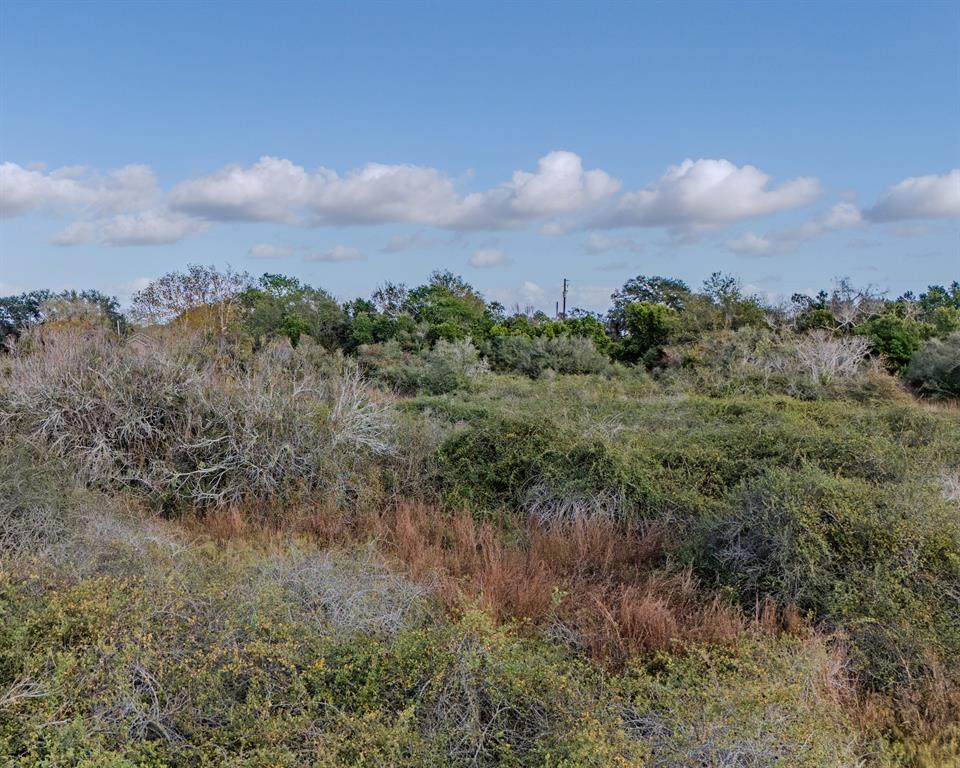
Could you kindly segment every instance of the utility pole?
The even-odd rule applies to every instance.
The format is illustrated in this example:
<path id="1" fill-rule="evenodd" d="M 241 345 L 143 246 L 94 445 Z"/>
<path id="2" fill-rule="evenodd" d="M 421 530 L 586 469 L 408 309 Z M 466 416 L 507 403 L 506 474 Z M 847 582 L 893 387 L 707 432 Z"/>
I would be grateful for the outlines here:
<path id="1" fill-rule="evenodd" d="M 563 278 L 562 304 L 562 308 L 561 319 L 565 319 L 566 317 L 567 294 L 568 290 L 569 282 L 567 278 Z"/>

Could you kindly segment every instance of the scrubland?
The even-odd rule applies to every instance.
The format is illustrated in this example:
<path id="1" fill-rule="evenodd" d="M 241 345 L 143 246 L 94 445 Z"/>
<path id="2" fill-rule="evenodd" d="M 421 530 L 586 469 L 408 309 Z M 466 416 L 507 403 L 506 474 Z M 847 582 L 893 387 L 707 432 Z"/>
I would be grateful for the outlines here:
<path id="1" fill-rule="evenodd" d="M 0 754 L 7 765 L 55 767 L 308 766 L 914 766 L 960 765 L 960 412 L 953 397 L 960 356 L 949 291 L 885 302 L 847 286 L 777 314 L 729 283 L 695 293 L 678 281 L 630 281 L 605 319 L 584 314 L 556 320 L 488 305 L 467 286 L 442 275 L 410 292 L 393 285 L 342 308 L 321 292 L 268 275 L 258 283 L 221 274 L 215 299 L 172 305 L 173 275 L 144 292 L 129 319 L 95 295 L 45 296 L 33 316 L 23 296 L 5 306 L 17 324 L 0 359 Z"/>

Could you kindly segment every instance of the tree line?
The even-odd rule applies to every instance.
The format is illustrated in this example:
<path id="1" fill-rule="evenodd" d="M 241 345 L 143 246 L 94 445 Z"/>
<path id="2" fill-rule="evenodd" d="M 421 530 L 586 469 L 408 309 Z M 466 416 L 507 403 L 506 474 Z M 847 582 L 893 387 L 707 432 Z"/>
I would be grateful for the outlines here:
<path id="1" fill-rule="evenodd" d="M 960 282 L 931 286 L 917 295 L 909 291 L 892 300 L 871 287 L 859 288 L 845 278 L 813 296 L 794 293 L 789 302 L 774 306 L 745 291 L 737 278 L 715 271 L 697 290 L 678 278 L 637 275 L 612 294 L 609 311 L 598 313 L 575 309 L 562 317 L 487 301 L 472 285 L 450 271 L 435 271 L 424 284 L 413 287 L 387 281 L 367 297 L 339 303 L 329 292 L 284 275 L 267 273 L 257 278 L 243 272 L 191 264 L 186 270 L 167 273 L 133 296 L 129 312 L 121 312 L 117 299 L 94 290 L 56 292 L 37 290 L 0 298 L 0 336 L 10 350 L 24 330 L 37 325 L 105 324 L 121 335 L 140 325 L 179 323 L 208 333 L 224 344 L 244 344 L 256 349 L 281 338 L 296 346 L 305 336 L 324 348 L 352 354 L 365 347 L 388 344 L 406 354 L 427 354 L 437 343 L 469 340 L 484 359 L 526 359 L 544 352 L 554 338 L 578 339 L 612 361 L 655 368 L 672 364 L 669 347 L 694 342 L 715 333 L 753 327 L 793 333 L 823 330 L 834 336 L 863 336 L 891 373 L 905 373 L 918 353 L 927 346 L 942 359 L 940 377 L 957 378 L 960 343 L 951 338 L 960 331 Z"/>

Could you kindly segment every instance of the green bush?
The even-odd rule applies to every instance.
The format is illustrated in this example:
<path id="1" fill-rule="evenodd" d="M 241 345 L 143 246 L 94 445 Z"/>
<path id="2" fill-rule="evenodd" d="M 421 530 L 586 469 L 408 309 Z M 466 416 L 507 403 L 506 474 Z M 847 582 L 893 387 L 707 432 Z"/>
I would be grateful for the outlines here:
<path id="1" fill-rule="evenodd" d="M 518 335 L 500 335 L 493 338 L 490 358 L 493 367 L 499 371 L 520 373 L 533 378 L 539 377 L 545 370 L 550 369 L 558 373 L 575 374 L 600 373 L 610 368 L 608 358 L 599 352 L 593 342 L 588 338 L 565 335 L 532 338 Z"/>
<path id="2" fill-rule="evenodd" d="M 925 327 L 912 320 L 891 314 L 887 314 L 869 320 L 857 328 L 857 333 L 870 339 L 876 351 L 882 354 L 889 369 L 894 372 L 901 372 L 907 367 L 912 356 L 920 347 L 925 333 Z"/>
<path id="3" fill-rule="evenodd" d="M 469 389 L 488 371 L 488 365 L 468 338 L 457 341 L 438 341 L 433 348 L 421 353 L 404 352 L 397 341 L 359 347 L 358 356 L 365 370 L 380 381 L 403 394 L 423 393 L 436 395 Z"/>
<path id="4" fill-rule="evenodd" d="M 545 419 L 493 417 L 476 421 L 451 435 L 438 449 L 438 488 L 451 505 L 469 505 L 480 512 L 499 508 L 520 509 L 528 492 L 535 486 L 547 486 L 555 493 L 620 493 L 629 483 L 628 475 L 622 462 L 602 440 L 580 438 Z"/>
<path id="5" fill-rule="evenodd" d="M 742 642 L 733 648 L 719 649 L 695 648 L 683 656 L 659 655 L 653 659 L 633 664 L 620 684 L 629 703 L 624 716 L 628 729 L 651 748 L 647 765 L 659 768 L 688 768 L 692 766 L 803 766 L 814 768 L 860 765 L 848 720 L 841 707 L 845 682 L 839 674 L 840 660 L 818 641 L 804 643 L 785 637 L 774 643 Z"/>
<path id="6" fill-rule="evenodd" d="M 960 681 L 960 602 L 938 598 L 960 591 L 960 521 L 934 484 L 875 484 L 859 479 L 844 479 L 815 468 L 798 470 L 772 469 L 732 491 L 719 516 L 712 523 L 708 551 L 718 564 L 722 581 L 735 584 L 746 604 L 753 604 L 758 596 L 771 595 L 781 604 L 794 603 L 821 622 L 847 633 L 858 670 L 874 688 L 894 695 L 925 679 L 928 683 L 938 672 L 938 659 L 953 678 Z"/>
<path id="7" fill-rule="evenodd" d="M 679 316 L 677 311 L 663 304 L 654 304 L 647 302 L 636 302 L 626 307 L 625 316 L 627 336 L 621 343 L 617 356 L 626 362 L 637 362 L 651 354 L 658 356 L 663 346 L 667 344 L 677 325 Z"/>
<path id="8" fill-rule="evenodd" d="M 905 375 L 910 382 L 924 393 L 960 397 L 960 332 L 949 335 L 944 339 L 932 339 L 914 353 Z"/>

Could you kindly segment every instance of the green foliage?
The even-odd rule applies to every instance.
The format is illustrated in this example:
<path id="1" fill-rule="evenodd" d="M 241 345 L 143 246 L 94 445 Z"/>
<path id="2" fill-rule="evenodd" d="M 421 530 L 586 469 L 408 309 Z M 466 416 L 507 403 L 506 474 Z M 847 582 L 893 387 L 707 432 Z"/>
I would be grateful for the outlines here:
<path id="1" fill-rule="evenodd" d="M 466 428 L 451 435 L 438 449 L 438 488 L 451 506 L 467 504 L 480 511 L 521 507 L 527 491 L 535 485 L 544 485 L 556 491 L 575 493 L 598 493 L 620 489 L 629 482 L 622 463 L 611 449 L 600 440 L 582 438 L 561 429 L 548 420 L 513 417 L 476 419 Z"/>
<path id="2" fill-rule="evenodd" d="M 611 296 L 612 307 L 607 316 L 607 323 L 613 337 L 617 338 L 627 332 L 627 307 L 637 302 L 645 302 L 651 304 L 663 304 L 677 311 L 682 310 L 691 294 L 689 286 L 681 280 L 656 276 L 639 275 L 629 280 Z"/>
<path id="3" fill-rule="evenodd" d="M 799 332 L 803 332 L 815 329 L 819 329 L 832 330 L 838 327 L 837 321 L 830 310 L 825 307 L 813 307 L 805 310 L 798 315 L 796 319 L 796 327 Z"/>
<path id="4" fill-rule="evenodd" d="M 960 310 L 960 281 L 954 280 L 948 288 L 941 285 L 930 285 L 926 292 L 920 294 L 917 303 L 926 320 L 930 320 L 931 315 L 941 309 L 955 309 Z"/>
<path id="5" fill-rule="evenodd" d="M 488 370 L 487 364 L 469 339 L 457 341 L 446 341 L 441 339 L 430 349 L 417 353 L 405 352 L 397 341 L 374 345 L 368 345 L 360 348 L 357 353 L 365 369 L 380 381 L 399 392 L 407 394 L 422 393 L 438 395 L 472 387 Z"/>
<path id="6" fill-rule="evenodd" d="M 857 333 L 870 339 L 876 351 L 883 355 L 885 363 L 891 371 L 898 372 L 903 371 L 909 363 L 912 356 L 920 347 L 927 330 L 917 322 L 891 314 L 886 314 L 868 320 L 856 329 Z"/>
<path id="7" fill-rule="evenodd" d="M 699 648 L 684 656 L 659 655 L 648 662 L 634 664 L 622 682 L 631 703 L 626 719 L 652 747 L 651 765 L 673 768 L 693 766 L 852 766 L 859 762 L 849 736 L 850 725 L 840 706 L 840 691 L 830 687 L 843 684 L 836 679 L 835 660 L 823 645 L 785 638 L 769 646 L 749 641 L 728 649 Z M 820 685 L 809 685 L 812 679 L 820 679 Z"/>
<path id="8" fill-rule="evenodd" d="M 668 343 L 671 335 L 677 326 L 679 316 L 677 311 L 663 304 L 654 304 L 647 302 L 636 302 L 626 306 L 625 317 L 627 335 L 620 345 L 617 357 L 628 362 L 637 362 L 649 356 L 658 357 L 662 351 L 662 347 Z"/>
<path id="9" fill-rule="evenodd" d="M 937 488 L 893 483 L 879 485 L 859 479 L 846 479 L 809 467 L 798 470 L 772 469 L 732 491 L 713 527 L 710 551 L 748 604 L 759 595 L 773 595 L 781 604 L 792 603 L 848 635 L 857 667 L 873 687 L 888 693 L 904 692 L 912 685 L 931 683 L 940 671 L 937 660 L 960 659 L 960 605 L 937 597 L 960 590 L 960 522 Z"/>
<path id="10" fill-rule="evenodd" d="M 278 337 L 287 337 L 293 346 L 298 345 L 301 335 L 308 335 L 317 343 L 330 350 L 344 346 L 347 333 L 347 319 L 342 309 L 332 297 L 324 291 L 303 285 L 295 278 L 265 273 L 259 280 L 257 285 L 249 288 L 241 294 L 240 301 L 243 309 L 241 323 L 243 330 L 262 345 Z"/>
<path id="11" fill-rule="evenodd" d="M 956 332 L 943 339 L 931 339 L 912 355 L 905 377 L 922 392 L 936 395 L 960 397 L 960 332 Z"/>
<path id="12" fill-rule="evenodd" d="M 670 279 L 637 277 L 616 294 L 609 338 L 597 316 L 506 315 L 460 278 L 440 272 L 415 289 L 389 284 L 341 307 L 328 295 L 284 276 L 266 275 L 252 288 L 245 277 L 192 267 L 161 282 L 140 298 L 176 327 L 149 328 L 125 339 L 103 329 L 107 312 L 91 297 L 20 297 L 1 305 L 37 324 L 0 363 L 0 758 L 15 765 L 161 768 L 355 766 L 582 766 L 797 765 L 940 766 L 958 754 L 956 720 L 960 705 L 960 521 L 960 416 L 952 407 L 921 402 L 866 358 L 869 339 L 923 394 L 960 395 L 957 284 L 889 302 L 842 280 L 831 294 L 795 298 L 789 324 L 767 323 L 768 310 L 730 277 L 715 273 L 698 293 Z M 491 606 L 520 580 L 546 609 L 515 626 Z M 424 546 L 395 510 L 415 508 L 437 541 Z M 144 501 L 187 518 L 190 530 L 133 512 Z M 669 591 L 703 622 L 680 633 Z M 486 518 L 467 534 L 453 510 Z M 665 637 L 659 645 L 623 645 L 627 635 Z M 196 533 L 206 525 L 234 543 L 215 544 Z M 576 573 L 553 584 L 554 557 Z M 598 626 L 580 621 L 579 603 L 587 604 Z M 610 353 L 651 366 L 610 364 Z M 614 658 L 597 651 L 606 642 L 621 649 Z"/>
<path id="13" fill-rule="evenodd" d="M 94 571 L 81 575 L 56 568 L 39 580 L 35 572 L 45 561 L 11 571 L 5 550 L 0 556 L 0 691 L 37 691 L 6 701 L 0 723 L 0 754 L 17 765 L 137 768 L 363 766 L 542 766 L 546 768 L 593 768 L 597 766 L 684 765 L 697 754 L 724 755 L 749 748 L 762 758 L 776 744 L 777 755 L 799 766 L 828 764 L 852 754 L 853 736 L 830 696 L 834 675 L 819 644 L 747 642 L 729 651 L 703 649 L 686 658 L 663 655 L 617 674 L 605 673 L 570 649 L 515 626 L 494 626 L 485 615 L 470 610 L 452 622 L 413 610 L 424 600 L 411 584 L 413 600 L 397 605 L 399 577 L 349 553 L 329 555 L 296 544 L 266 549 L 238 545 L 226 550 L 175 540 L 153 531 L 145 541 L 100 536 L 102 559 Z M 381 624 L 353 619 L 358 604 L 371 604 L 360 617 L 376 616 Z M 60 539 L 80 553 L 87 544 Z"/>
<path id="14" fill-rule="evenodd" d="M 65 290 L 57 293 L 46 290 L 37 290 L 0 298 L 0 342 L 9 335 L 18 338 L 26 329 L 47 322 L 67 322 L 78 320 L 106 326 L 116 331 L 125 332 L 128 326 L 126 318 L 120 313 L 118 300 L 95 290 Z"/>
<path id="15" fill-rule="evenodd" d="M 498 371 L 519 373 L 536 379 L 547 369 L 567 374 L 601 373 L 610 366 L 607 357 L 600 353 L 589 338 L 566 335 L 551 337 L 538 336 L 532 338 L 521 335 L 496 335 L 491 346 L 490 359 L 493 367 Z"/>
<path id="16" fill-rule="evenodd" d="M 735 329 L 751 325 L 760 325 L 764 324 L 765 309 L 757 297 L 744 295 L 738 280 L 732 276 L 715 271 L 705 282 L 701 294 L 711 301 L 717 316 L 714 329 Z M 703 327 L 703 320 L 698 324 Z"/>

